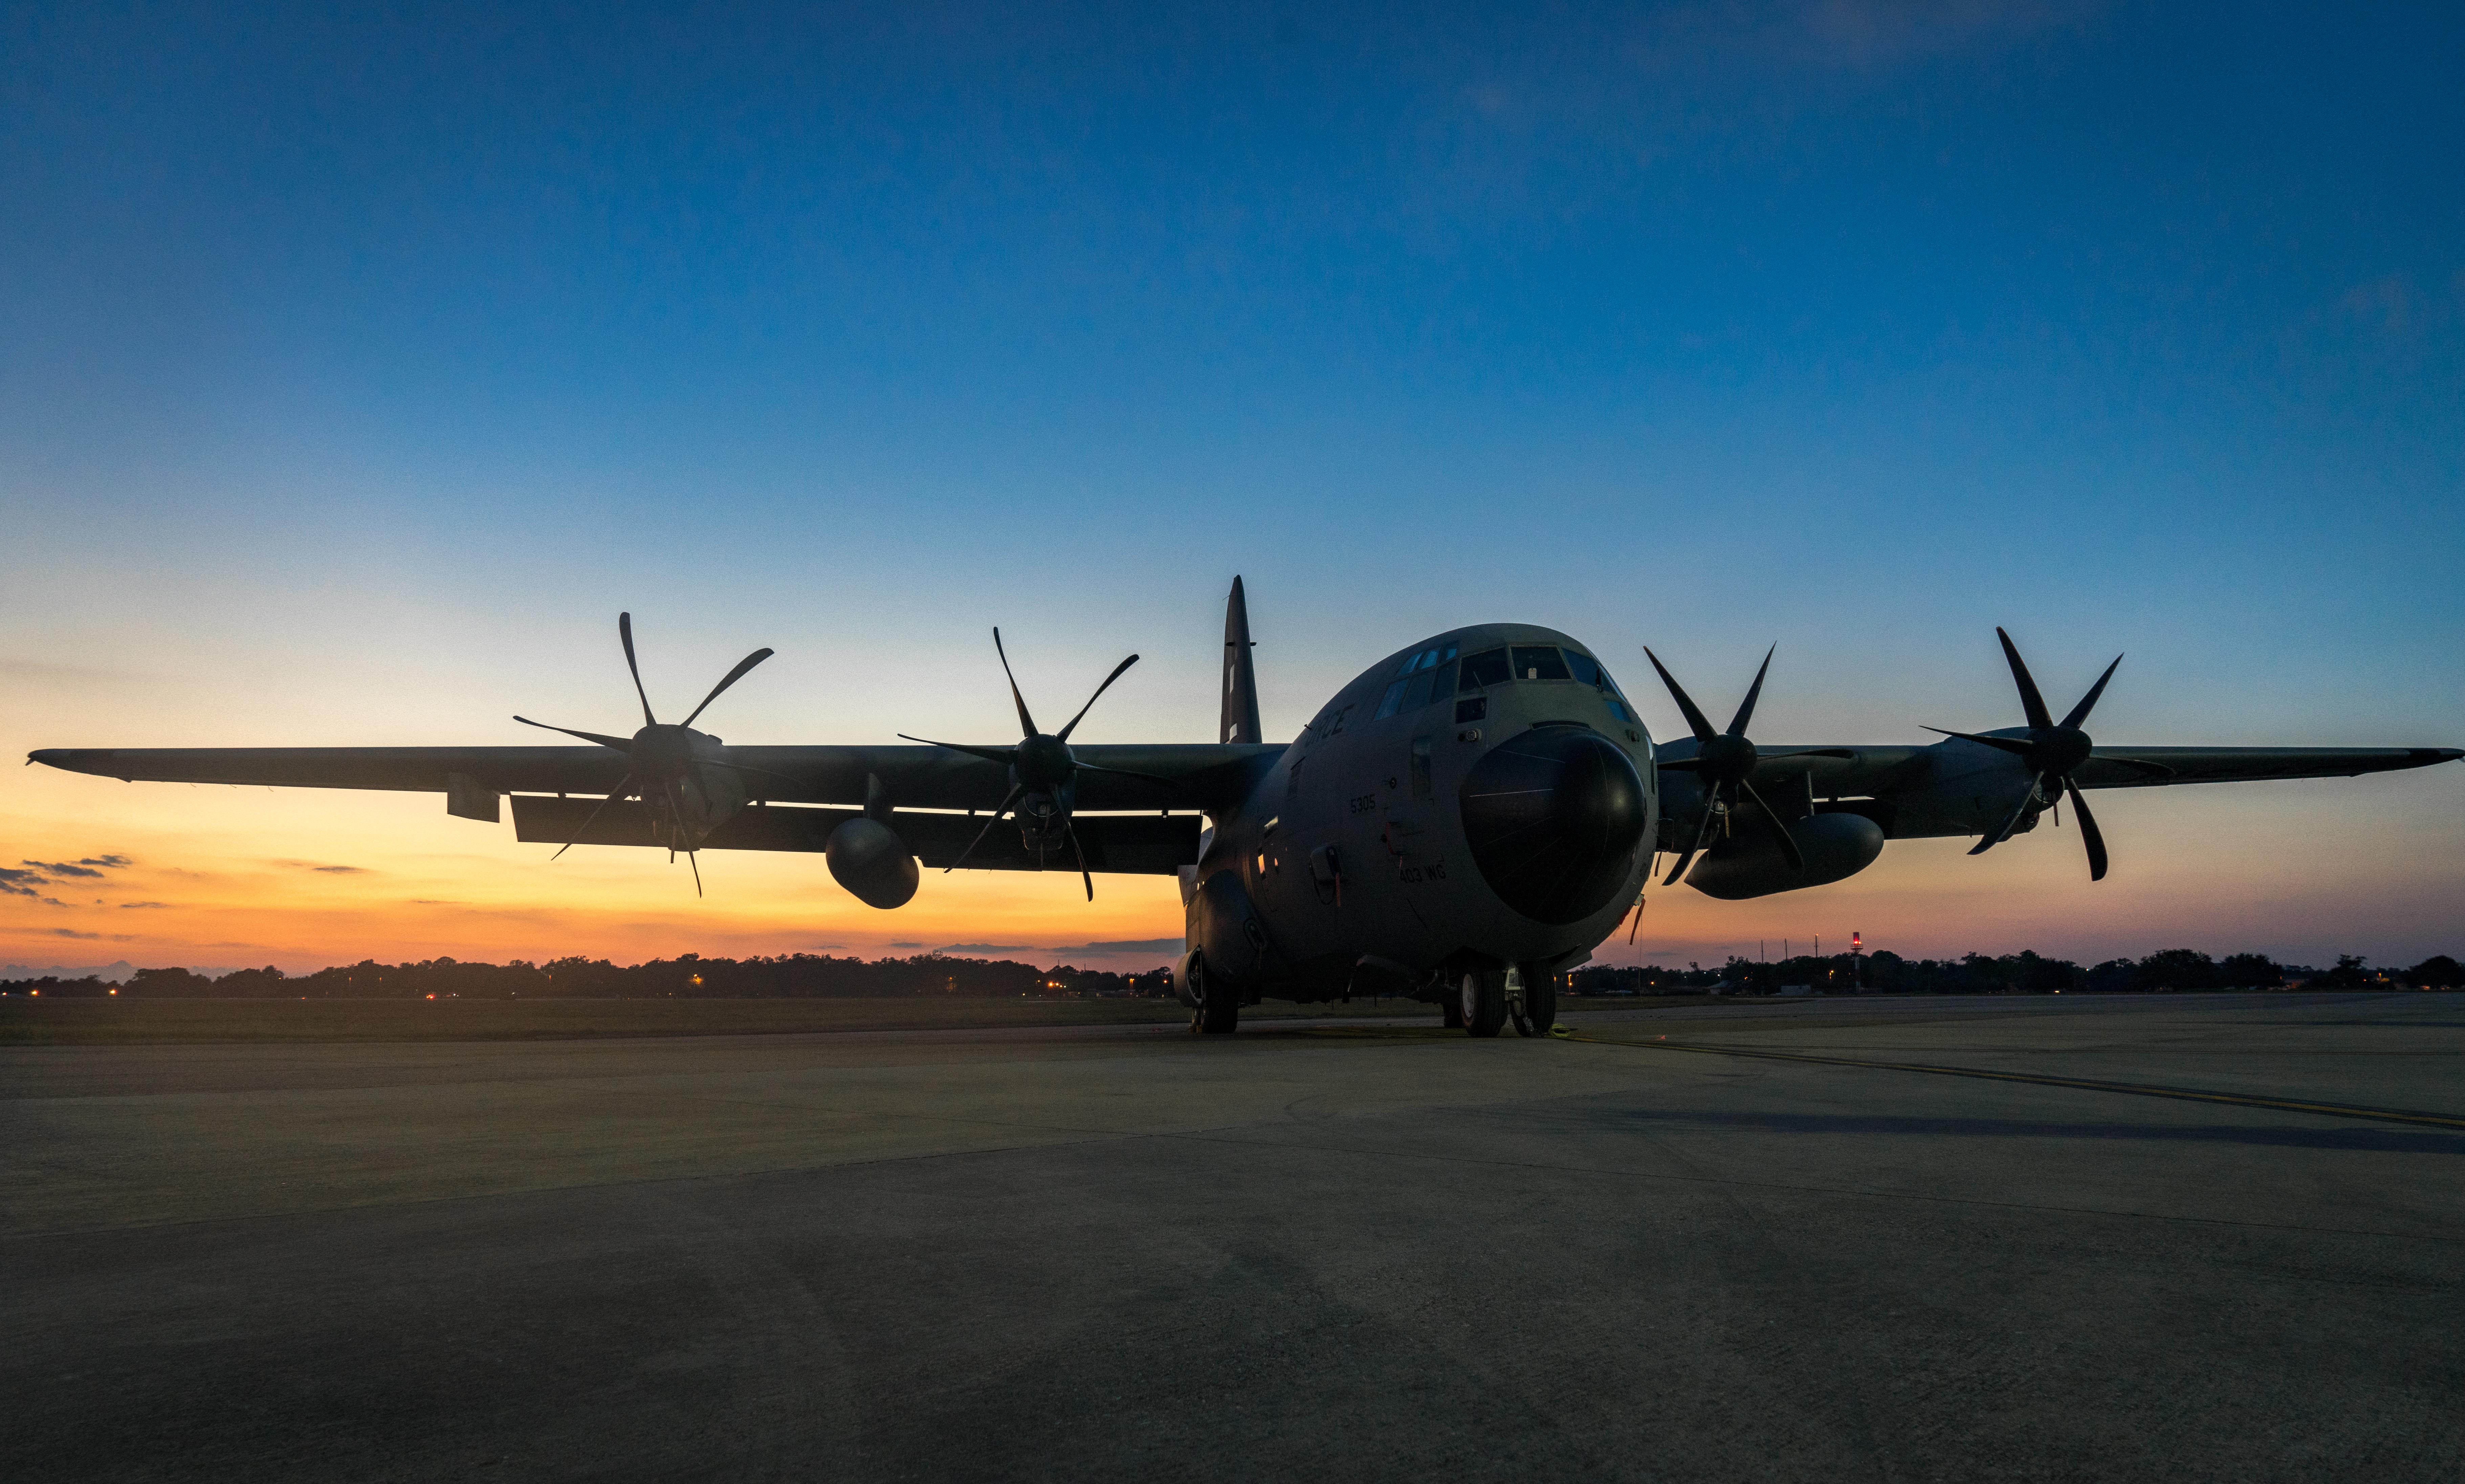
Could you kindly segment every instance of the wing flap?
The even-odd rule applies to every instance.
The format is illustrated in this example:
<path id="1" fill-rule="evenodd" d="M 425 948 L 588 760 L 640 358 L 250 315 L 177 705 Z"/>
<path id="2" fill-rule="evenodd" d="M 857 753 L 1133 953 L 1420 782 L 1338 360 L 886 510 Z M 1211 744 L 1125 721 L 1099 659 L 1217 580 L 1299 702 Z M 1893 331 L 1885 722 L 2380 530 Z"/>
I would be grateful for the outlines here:
<path id="1" fill-rule="evenodd" d="M 1091 872 L 1168 875 L 1197 858 L 1200 822 L 1195 816 L 1077 815 L 1073 822 Z M 607 807 L 585 833 L 577 834 L 602 801 L 592 798 L 553 798 L 518 795 L 511 799 L 518 840 L 536 843 L 655 847 L 649 811 L 635 801 Z M 705 849 L 821 852 L 839 824 L 862 812 L 853 808 L 768 805 L 745 808 L 719 827 L 704 840 Z M 986 824 L 983 816 L 895 810 L 889 822 L 926 869 L 950 866 Z M 1005 820 L 967 859 L 965 869 L 1037 870 L 1038 860 L 1021 847 L 1018 829 Z M 1046 859 L 1045 868 L 1076 872 L 1076 859 L 1064 851 Z"/>

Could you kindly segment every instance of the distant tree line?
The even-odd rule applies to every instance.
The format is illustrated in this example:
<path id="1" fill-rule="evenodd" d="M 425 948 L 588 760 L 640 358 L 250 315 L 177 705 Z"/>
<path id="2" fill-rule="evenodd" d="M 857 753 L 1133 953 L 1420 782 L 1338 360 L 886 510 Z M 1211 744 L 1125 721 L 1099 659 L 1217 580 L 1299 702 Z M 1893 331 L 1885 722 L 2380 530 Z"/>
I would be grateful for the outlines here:
<path id="1" fill-rule="evenodd" d="M 654 998 L 889 997 L 948 994 L 978 997 L 1059 996 L 1164 996 L 1172 993 L 1168 969 L 1128 973 L 927 954 L 877 960 L 802 954 L 736 960 L 687 955 L 627 965 L 571 956 L 540 963 L 518 960 L 502 965 L 443 958 L 413 963 L 383 964 L 368 961 L 291 977 L 277 967 L 240 969 L 212 978 L 182 968 L 137 969 L 118 987 L 100 978 L 0 981 L 0 993 L 100 997 L 112 993 L 147 998 Z"/>
<path id="2" fill-rule="evenodd" d="M 2087 966 L 2030 951 L 1997 957 L 1972 953 L 1958 959 L 1910 960 L 1886 950 L 1865 955 L 1798 956 L 1765 963 L 1734 956 L 1718 968 L 1586 966 L 1570 976 L 1577 992 L 1689 993 L 1719 989 L 1741 993 L 1771 993 L 1798 985 L 1821 993 L 1846 993 L 1860 986 L 1868 992 L 1909 994 L 2037 993 L 2062 991 L 2107 993 L 2276 988 L 2465 987 L 2465 971 L 2453 957 L 2438 954 L 2406 969 L 2372 969 L 2361 956 L 2343 955 L 2331 969 L 2278 963 L 2258 953 L 2239 953 L 2218 960 L 2194 950 L 2171 948 L 2138 960 L 2116 959 Z"/>
<path id="3" fill-rule="evenodd" d="M 388 965 L 369 961 L 292 977 L 273 965 L 207 977 L 183 968 L 137 969 L 119 986 L 96 976 L 0 981 L 0 993 L 77 997 L 223 998 L 708 998 L 968 996 L 1170 996 L 1168 969 L 1128 973 L 929 954 L 875 960 L 802 954 L 736 960 L 687 955 L 629 965 L 577 957 L 497 964 L 443 959 Z M 1572 988 L 1582 993 L 1770 993 L 1800 985 L 1818 992 L 1941 993 L 2144 992 L 2277 988 L 2461 987 L 2465 967 L 2442 954 L 2405 969 L 2370 969 L 2361 956 L 2344 955 L 2329 969 L 2281 964 L 2251 952 L 2216 960 L 2193 950 L 2175 949 L 2086 966 L 2034 953 L 1914 961 L 1885 950 L 1867 955 L 1798 956 L 1765 963 L 1734 956 L 1718 968 L 1586 966 L 1571 975 Z"/>

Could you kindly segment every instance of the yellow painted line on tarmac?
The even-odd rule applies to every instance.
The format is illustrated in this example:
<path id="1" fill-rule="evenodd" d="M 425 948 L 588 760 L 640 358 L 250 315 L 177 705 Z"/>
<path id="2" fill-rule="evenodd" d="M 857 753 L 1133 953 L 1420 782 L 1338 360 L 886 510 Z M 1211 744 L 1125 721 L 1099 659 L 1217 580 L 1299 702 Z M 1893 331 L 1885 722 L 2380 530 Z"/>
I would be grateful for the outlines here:
<path id="1" fill-rule="evenodd" d="M 2361 1107 L 2162 1086 L 1923 1064 L 1880 1061 L 1765 1050 L 1705 1046 L 1664 1041 L 1632 1041 L 1569 1033 L 1566 1039 L 1597 1045 L 1927 1074 L 2269 1109 L 2465 1131 L 2465 1117 L 2401 1110 Z"/>

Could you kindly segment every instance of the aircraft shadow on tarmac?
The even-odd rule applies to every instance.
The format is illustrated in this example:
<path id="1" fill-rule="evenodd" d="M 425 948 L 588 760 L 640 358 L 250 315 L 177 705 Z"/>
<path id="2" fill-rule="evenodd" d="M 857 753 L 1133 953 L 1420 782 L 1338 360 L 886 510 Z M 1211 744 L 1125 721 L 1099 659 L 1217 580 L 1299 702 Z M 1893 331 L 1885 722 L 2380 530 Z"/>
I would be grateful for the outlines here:
<path id="1" fill-rule="evenodd" d="M 1876 1134 L 1934 1138 L 1952 1137 L 2085 1139 L 2199 1143 L 2222 1143 L 2362 1151 L 2465 1155 L 2465 1135 L 2424 1131 L 2344 1128 L 2312 1129 L 2254 1125 L 2218 1126 L 2078 1122 L 2014 1119 L 1628 1109 L 1614 1116 L 1621 1120 L 1656 1125 L 1713 1125 L 1802 1135 Z M 1597 1130 L 1599 1120 L 1587 1118 L 1584 1125 Z"/>

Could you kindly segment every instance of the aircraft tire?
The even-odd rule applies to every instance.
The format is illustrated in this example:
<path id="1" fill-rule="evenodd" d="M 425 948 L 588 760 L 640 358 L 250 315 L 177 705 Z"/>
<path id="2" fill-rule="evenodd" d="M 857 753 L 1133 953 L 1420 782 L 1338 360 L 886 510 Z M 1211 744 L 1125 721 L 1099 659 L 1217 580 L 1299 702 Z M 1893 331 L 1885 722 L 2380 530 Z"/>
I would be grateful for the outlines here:
<path id="1" fill-rule="evenodd" d="M 1495 970 L 1472 969 L 1464 973 L 1460 982 L 1460 1011 L 1468 1033 L 1475 1038 L 1493 1038 L 1498 1036 L 1506 1020 L 1507 1009 L 1505 1000 L 1503 972 Z"/>
<path id="2" fill-rule="evenodd" d="M 1192 986 L 1197 1004 L 1191 1014 L 1191 1033 L 1229 1034 L 1236 1031 L 1239 1008 L 1238 996 L 1232 985 L 1209 967 L 1203 954 L 1192 956 L 1189 966 L 1190 975 L 1196 982 Z"/>
<path id="3" fill-rule="evenodd" d="M 1545 1037 L 1556 1023 L 1557 1004 L 1557 988 L 1553 976 L 1528 967 L 1523 972 L 1523 997 L 1530 1029 L 1526 1034 Z"/>

